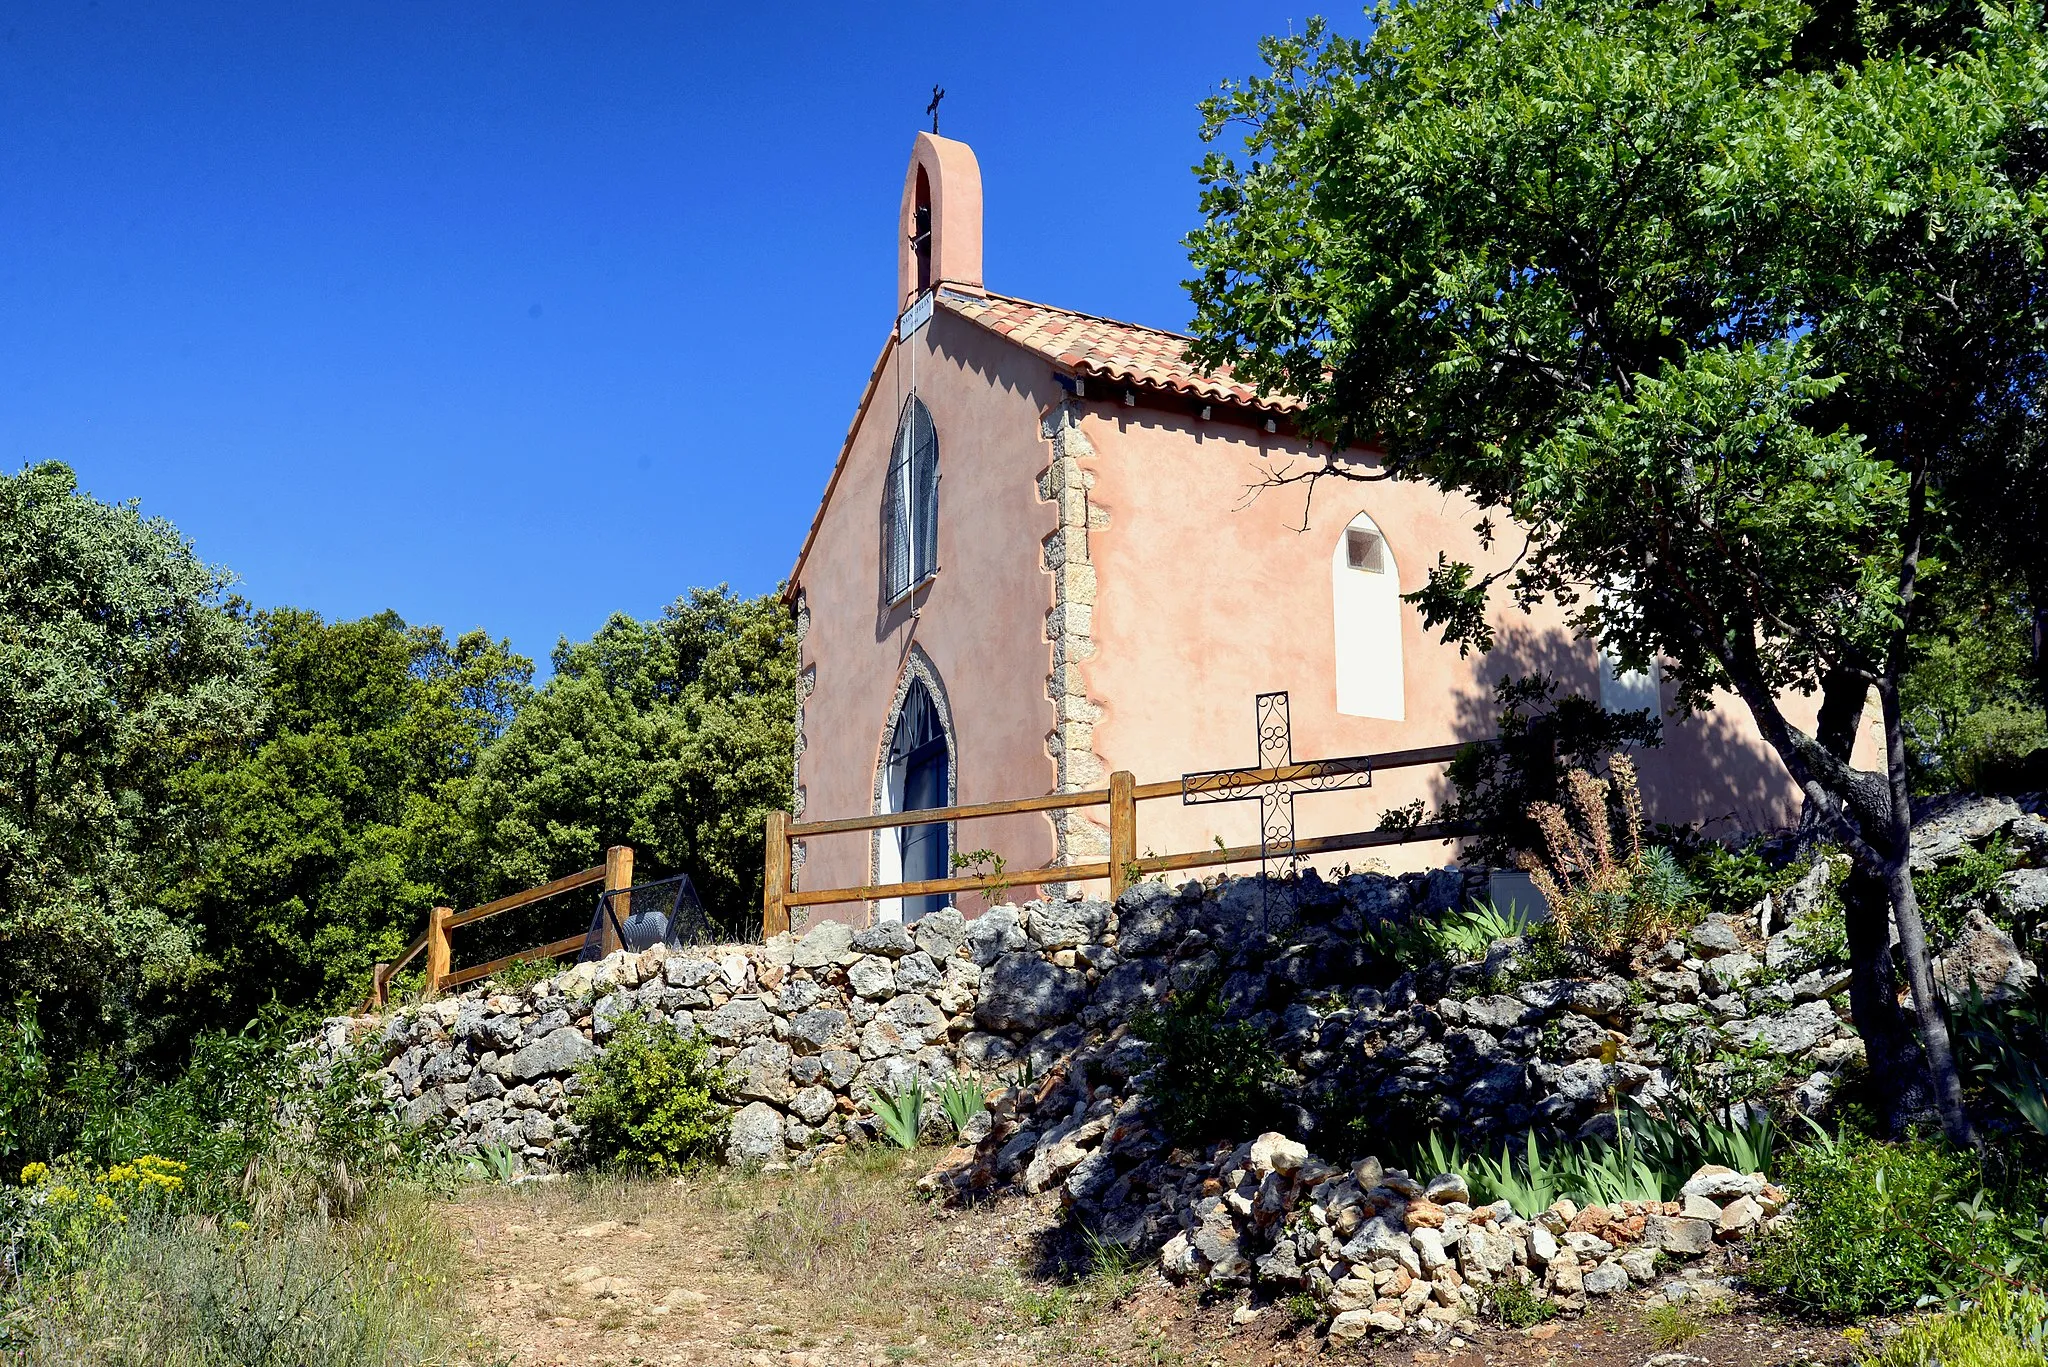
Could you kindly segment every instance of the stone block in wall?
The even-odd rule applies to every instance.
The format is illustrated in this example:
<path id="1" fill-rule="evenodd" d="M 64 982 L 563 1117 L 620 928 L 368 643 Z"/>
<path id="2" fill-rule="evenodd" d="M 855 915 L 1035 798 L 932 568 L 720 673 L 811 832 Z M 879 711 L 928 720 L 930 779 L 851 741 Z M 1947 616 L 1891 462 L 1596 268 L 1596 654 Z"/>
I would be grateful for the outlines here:
<path id="1" fill-rule="evenodd" d="M 1027 949 L 1031 942 L 1023 928 L 1019 908 L 1001 904 L 990 909 L 967 925 L 966 942 L 976 964 L 985 969 L 996 963 L 1004 955 Z"/>
<path id="2" fill-rule="evenodd" d="M 782 1112 L 766 1102 L 755 1101 L 741 1108 L 733 1117 L 727 1133 L 726 1161 L 737 1166 L 746 1166 L 781 1160 L 784 1155 L 785 1124 Z"/>
<path id="3" fill-rule="evenodd" d="M 1013 1063 L 1017 1057 L 1016 1049 L 1001 1036 L 973 1030 L 958 1041 L 956 1053 L 967 1068 L 979 1071 L 990 1071 Z"/>
<path id="4" fill-rule="evenodd" d="M 897 958 L 911 952 L 915 947 L 909 927 L 899 921 L 882 921 L 855 932 L 850 947 L 859 953 Z"/>
<path id="5" fill-rule="evenodd" d="M 912 926 L 912 935 L 917 947 L 937 962 L 943 962 L 953 957 L 967 940 L 969 923 L 957 908 L 946 907 L 919 918 Z"/>
<path id="6" fill-rule="evenodd" d="M 1024 950 L 1005 954 L 985 973 L 975 1021 L 985 1029 L 1000 1032 L 1041 1030 L 1071 1020 L 1085 1003 L 1088 994 L 1085 976 L 1076 970 L 1060 967 Z"/>
<path id="7" fill-rule="evenodd" d="M 1093 900 L 1051 902 L 1037 901 L 1027 904 L 1027 932 L 1032 942 L 1046 951 L 1070 949 L 1102 940 L 1107 930 L 1111 909 L 1109 903 Z"/>
<path id="8" fill-rule="evenodd" d="M 774 1040 L 757 1040 L 738 1051 L 726 1070 L 732 1082 L 734 1095 L 742 1100 L 759 1100 L 781 1104 L 789 1101 L 794 1094 L 790 1071 L 792 1056 L 787 1046 Z"/>
<path id="9" fill-rule="evenodd" d="M 882 1001 L 894 995 L 897 989 L 894 964 L 890 959 L 877 955 L 862 954 L 846 967 L 847 986 L 860 997 L 873 1001 Z"/>
<path id="10" fill-rule="evenodd" d="M 597 1050 L 581 1031 L 565 1023 L 551 1031 L 536 1042 L 496 1060 L 490 1071 L 506 1082 L 523 1082 L 553 1074 L 568 1073 Z"/>
<path id="11" fill-rule="evenodd" d="M 754 1038 L 768 1034 L 771 1029 L 771 1016 L 764 1004 L 755 996 L 734 998 L 721 1007 L 696 1015 L 696 1026 L 707 1038 L 726 1043 Z"/>
<path id="12" fill-rule="evenodd" d="M 824 921 L 808 931 L 797 941 L 792 959 L 793 967 L 815 969 L 826 967 L 837 962 L 851 951 L 854 932 L 850 926 L 837 921 Z"/>
<path id="13" fill-rule="evenodd" d="M 804 1052 L 815 1052 L 850 1040 L 849 1018 L 846 1012 L 828 1007 L 820 1007 L 800 1012 L 788 1018 L 788 1038 L 793 1046 Z"/>

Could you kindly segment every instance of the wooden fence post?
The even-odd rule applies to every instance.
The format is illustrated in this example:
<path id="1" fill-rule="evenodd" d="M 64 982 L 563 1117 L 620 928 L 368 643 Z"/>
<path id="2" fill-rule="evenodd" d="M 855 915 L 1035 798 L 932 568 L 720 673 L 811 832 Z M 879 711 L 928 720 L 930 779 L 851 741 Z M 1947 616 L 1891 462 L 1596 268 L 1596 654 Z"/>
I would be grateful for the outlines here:
<path id="1" fill-rule="evenodd" d="M 426 957 L 426 995 L 430 997 L 438 994 L 442 981 L 451 974 L 451 950 L 449 921 L 453 914 L 452 909 L 444 906 L 437 906 L 430 911 L 427 930 Z"/>
<path id="2" fill-rule="evenodd" d="M 763 939 L 786 932 L 790 928 L 789 911 L 783 899 L 790 890 L 792 855 L 791 839 L 788 835 L 789 814 L 778 809 L 767 812 L 764 840 Z"/>
<path id="3" fill-rule="evenodd" d="M 1131 882 L 1131 866 L 1136 859 L 1135 804 L 1135 778 L 1129 771 L 1118 770 L 1111 773 L 1109 780 L 1109 870 L 1112 901 L 1121 896 Z"/>
<path id="4" fill-rule="evenodd" d="M 380 962 L 373 965 L 371 1000 L 373 1008 L 381 1009 L 388 1005 L 389 985 L 391 974 L 391 965 L 387 962 Z"/>
<path id="5" fill-rule="evenodd" d="M 630 914 L 630 896 L 628 892 L 633 882 L 634 851 L 629 845 L 619 845 L 607 849 L 605 853 L 605 892 L 618 894 L 609 898 L 607 904 L 612 914 L 604 919 L 600 926 L 601 953 L 605 956 L 622 948 L 620 931 Z"/>

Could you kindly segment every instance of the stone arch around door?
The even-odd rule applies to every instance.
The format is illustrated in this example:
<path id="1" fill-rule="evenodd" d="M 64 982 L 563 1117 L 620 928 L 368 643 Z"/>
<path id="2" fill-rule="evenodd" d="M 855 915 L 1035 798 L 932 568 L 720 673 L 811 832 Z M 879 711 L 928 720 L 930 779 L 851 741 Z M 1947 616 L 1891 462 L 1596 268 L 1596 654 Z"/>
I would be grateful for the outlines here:
<path id="1" fill-rule="evenodd" d="M 898 772 L 897 739 L 907 710 L 916 713 L 925 705 L 914 700 L 920 693 L 930 706 L 923 719 L 932 725 L 943 745 L 945 761 L 940 801 L 922 802 L 919 806 L 952 806 L 958 803 L 959 749 L 952 710 L 940 675 L 924 650 L 913 644 L 897 683 L 880 734 L 871 802 L 873 812 L 880 814 L 898 810 L 904 773 Z M 874 831 L 871 841 L 870 876 L 873 883 L 902 881 L 905 827 Z M 884 899 L 877 903 L 878 920 L 911 919 L 933 908 L 905 908 L 902 899 Z M 942 843 L 942 855 L 957 847 L 955 823 L 947 822 L 933 833 Z M 937 872 L 937 876 L 951 876 L 950 867 Z"/>

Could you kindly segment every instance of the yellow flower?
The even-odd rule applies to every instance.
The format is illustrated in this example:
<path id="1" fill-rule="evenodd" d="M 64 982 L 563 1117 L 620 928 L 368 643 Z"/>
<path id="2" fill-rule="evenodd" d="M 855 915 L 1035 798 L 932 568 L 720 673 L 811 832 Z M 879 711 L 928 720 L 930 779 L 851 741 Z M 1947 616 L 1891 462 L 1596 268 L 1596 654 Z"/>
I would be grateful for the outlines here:
<path id="1" fill-rule="evenodd" d="M 44 1180 L 49 1174 L 50 1170 L 47 1165 L 41 1162 L 31 1162 L 21 1170 L 20 1181 L 25 1186 L 33 1186 Z"/>
<path id="2" fill-rule="evenodd" d="M 241 1233 L 248 1232 L 251 1227 L 248 1222 L 240 1220 L 231 1221 L 231 1228 L 234 1232 Z"/>
<path id="3" fill-rule="evenodd" d="M 67 1204 L 77 1199 L 77 1192 L 70 1186 L 66 1184 L 60 1184 L 49 1188 L 46 1199 L 51 1204 Z"/>
<path id="4" fill-rule="evenodd" d="M 95 1197 L 94 1203 L 96 1208 L 104 1213 L 115 1209 L 115 1202 L 109 1197 L 104 1194 L 100 1194 Z"/>
<path id="5" fill-rule="evenodd" d="M 1868 1338 L 1867 1330 L 1859 1326 L 1852 1326 L 1842 1330 L 1842 1337 L 1852 1345 L 1860 1345 Z"/>

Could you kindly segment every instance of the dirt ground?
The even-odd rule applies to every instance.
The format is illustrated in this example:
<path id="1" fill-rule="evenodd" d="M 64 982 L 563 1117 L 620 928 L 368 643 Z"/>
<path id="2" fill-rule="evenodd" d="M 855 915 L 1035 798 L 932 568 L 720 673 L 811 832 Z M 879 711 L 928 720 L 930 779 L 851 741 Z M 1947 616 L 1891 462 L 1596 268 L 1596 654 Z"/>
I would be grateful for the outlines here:
<path id="1" fill-rule="evenodd" d="M 479 1367 L 870 1367 L 901 1363 L 1020 1367 L 1091 1362 L 1149 1367 L 1254 1367 L 1295 1362 L 1564 1367 L 1763 1367 L 1854 1362 L 1853 1346 L 1840 1332 L 1771 1318 L 1744 1307 L 1688 1324 L 1653 1326 L 1633 1300 L 1524 1331 L 1475 1324 L 1436 1339 L 1415 1335 L 1351 1346 L 1328 1344 L 1280 1304 L 1260 1306 L 1171 1288 L 1147 1266 L 1123 1266 L 1089 1250 L 1065 1227 L 1054 1199 L 1014 1199 L 968 1211 L 942 1209 L 915 1195 L 913 1157 L 874 1150 L 820 1174 L 735 1175 L 716 1173 L 674 1181 L 589 1179 L 468 1190 L 445 1212 L 463 1242 L 470 1360 Z"/>

